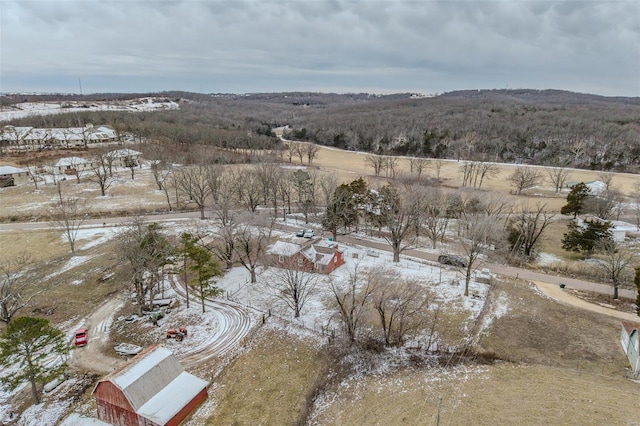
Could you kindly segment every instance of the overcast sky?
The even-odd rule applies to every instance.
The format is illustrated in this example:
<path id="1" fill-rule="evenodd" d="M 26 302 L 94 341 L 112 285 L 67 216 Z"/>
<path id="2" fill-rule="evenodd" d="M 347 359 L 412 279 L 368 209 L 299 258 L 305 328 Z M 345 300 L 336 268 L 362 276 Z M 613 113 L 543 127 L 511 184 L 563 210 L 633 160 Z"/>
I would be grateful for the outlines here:
<path id="1" fill-rule="evenodd" d="M 398 92 L 438 93 L 462 89 L 511 88 L 560 89 L 605 95 L 640 96 L 640 1 L 400 1 L 323 1 L 319 0 L 225 1 L 134 1 L 0 0 L 0 92 L 57 92 L 82 93 L 181 90 L 207 93 L 297 91 L 393 93 Z"/>

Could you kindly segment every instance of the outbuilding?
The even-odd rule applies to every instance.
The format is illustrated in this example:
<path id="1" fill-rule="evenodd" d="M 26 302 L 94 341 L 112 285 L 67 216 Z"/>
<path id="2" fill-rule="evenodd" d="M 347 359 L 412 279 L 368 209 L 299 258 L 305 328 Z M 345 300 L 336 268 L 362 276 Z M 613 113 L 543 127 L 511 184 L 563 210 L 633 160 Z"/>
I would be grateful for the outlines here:
<path id="1" fill-rule="evenodd" d="M 179 425 L 207 396 L 207 382 L 185 371 L 171 351 L 163 347 L 155 345 L 145 349 L 126 364 L 99 381 L 93 391 L 97 407 L 98 419 L 116 426 L 170 426 Z"/>
<path id="2" fill-rule="evenodd" d="M 27 169 L 23 169 L 7 165 L 3 165 L 5 166 L 0 166 L 0 188 L 10 186 L 14 186 L 18 184 L 29 182 L 30 174 Z"/>
<path id="3" fill-rule="evenodd" d="M 621 339 L 621 345 L 630 363 L 631 367 L 630 374 L 632 378 L 640 378 L 640 325 L 624 321 L 622 322 Z"/>

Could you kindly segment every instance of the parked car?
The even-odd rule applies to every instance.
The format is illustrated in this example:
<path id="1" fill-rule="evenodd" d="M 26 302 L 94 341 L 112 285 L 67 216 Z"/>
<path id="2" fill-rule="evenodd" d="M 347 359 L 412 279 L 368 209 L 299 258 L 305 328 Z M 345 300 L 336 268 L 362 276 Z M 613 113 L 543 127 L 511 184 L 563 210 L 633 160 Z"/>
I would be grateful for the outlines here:
<path id="1" fill-rule="evenodd" d="M 298 237 L 304 237 L 305 231 L 306 230 L 302 229 L 298 231 L 297 230 L 296 235 Z"/>
<path id="2" fill-rule="evenodd" d="M 467 265 L 467 261 L 463 257 L 455 255 L 447 254 L 443 254 L 438 257 L 438 262 L 442 264 L 450 265 L 458 267 L 466 267 Z"/>
<path id="3" fill-rule="evenodd" d="M 83 328 L 78 329 L 75 333 L 74 342 L 76 347 L 86 346 L 88 341 L 88 333 L 87 329 L 83 327 Z"/>
<path id="4" fill-rule="evenodd" d="M 306 230 L 305 229 L 303 236 L 306 238 L 313 238 L 314 236 L 314 231 L 310 229 Z"/>

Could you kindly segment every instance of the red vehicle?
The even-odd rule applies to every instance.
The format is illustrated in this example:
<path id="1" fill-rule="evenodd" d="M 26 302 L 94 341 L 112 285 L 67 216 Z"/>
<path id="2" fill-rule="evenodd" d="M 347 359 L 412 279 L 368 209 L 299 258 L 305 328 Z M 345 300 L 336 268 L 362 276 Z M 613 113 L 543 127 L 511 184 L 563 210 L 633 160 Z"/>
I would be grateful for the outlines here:
<path id="1" fill-rule="evenodd" d="M 181 341 L 187 336 L 187 332 L 186 328 L 182 327 L 180 327 L 176 329 L 168 329 L 166 332 L 166 337 L 167 339 L 171 338 L 175 338 L 176 340 Z"/>
<path id="2" fill-rule="evenodd" d="M 88 339 L 87 329 L 83 327 L 79 329 L 75 332 L 75 336 L 74 340 L 75 346 L 79 347 L 87 345 Z"/>

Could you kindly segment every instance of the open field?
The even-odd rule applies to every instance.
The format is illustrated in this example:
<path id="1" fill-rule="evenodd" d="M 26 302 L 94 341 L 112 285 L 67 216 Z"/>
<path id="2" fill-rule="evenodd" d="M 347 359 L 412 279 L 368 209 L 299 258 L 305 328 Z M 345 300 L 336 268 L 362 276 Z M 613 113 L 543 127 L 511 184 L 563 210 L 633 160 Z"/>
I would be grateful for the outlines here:
<path id="1" fill-rule="evenodd" d="M 576 425 L 637 425 L 640 418 L 640 387 L 636 384 L 617 377 L 608 377 L 537 365 L 523 365 L 500 363 L 492 366 L 461 367 L 445 370 L 406 370 L 383 376 L 370 376 L 359 382 L 343 386 L 332 398 L 333 403 L 315 417 L 312 425 L 436 425 L 438 414 L 438 399 L 442 397 L 440 424 L 451 425 Z"/>
<path id="2" fill-rule="evenodd" d="M 316 384 L 324 379 L 329 371 L 317 343 L 296 338 L 275 330 L 269 330 L 260 334 L 251 345 L 251 349 L 232 362 L 218 379 L 211 395 L 218 403 L 214 413 L 207 421 L 208 425 L 230 424 L 237 425 L 289 425 L 296 424 L 306 416 L 307 402 Z"/>

